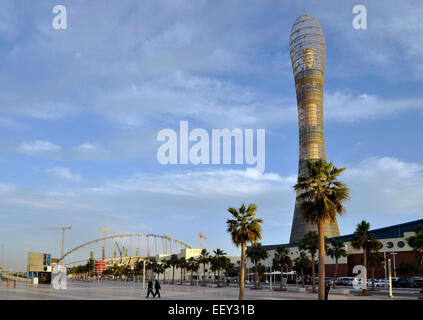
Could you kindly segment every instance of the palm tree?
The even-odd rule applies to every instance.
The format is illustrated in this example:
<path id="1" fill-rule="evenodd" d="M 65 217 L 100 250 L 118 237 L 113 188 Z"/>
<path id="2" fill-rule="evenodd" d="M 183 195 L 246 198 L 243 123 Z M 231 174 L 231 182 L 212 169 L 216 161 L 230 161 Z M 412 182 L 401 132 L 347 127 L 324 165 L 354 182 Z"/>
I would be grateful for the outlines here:
<path id="1" fill-rule="evenodd" d="M 259 285 L 259 280 L 258 265 L 260 261 L 267 259 L 268 255 L 268 252 L 262 247 L 261 243 L 255 243 L 246 253 L 247 257 L 249 257 L 254 264 L 255 266 L 255 281 L 254 288 L 257 289 Z"/>
<path id="2" fill-rule="evenodd" d="M 362 222 L 357 225 L 351 244 L 353 248 L 359 250 L 359 249 L 363 249 L 363 262 L 366 272 L 365 276 L 364 287 L 362 290 L 362 295 L 367 295 L 367 251 L 369 236 L 368 232 L 370 228 L 370 223 L 369 223 L 364 220 Z"/>
<path id="3" fill-rule="evenodd" d="M 307 252 L 301 251 L 300 252 L 300 256 L 294 260 L 294 270 L 295 268 L 297 272 L 299 271 L 301 275 L 302 286 L 303 288 L 305 287 L 304 278 L 304 269 L 309 267 L 311 264 L 311 262 L 306 253 Z"/>
<path id="4" fill-rule="evenodd" d="M 213 273 L 213 285 L 216 281 L 216 273 L 219 267 L 218 265 L 218 261 L 216 256 L 211 256 L 210 259 L 210 269 Z"/>
<path id="5" fill-rule="evenodd" d="M 337 169 L 332 162 L 328 163 L 324 159 L 312 160 L 307 160 L 307 175 L 298 177 L 298 183 L 294 186 L 295 190 L 299 192 L 299 198 L 303 214 L 304 220 L 309 223 L 317 225 L 319 244 L 319 285 L 318 300 L 325 300 L 325 247 L 324 228 L 326 220 L 336 221 L 336 216 L 345 214 L 345 208 L 341 203 L 349 198 L 349 188 L 343 183 L 336 179 L 346 168 Z"/>
<path id="6" fill-rule="evenodd" d="M 163 281 L 164 285 L 166 282 L 166 271 L 169 267 L 170 266 L 167 260 L 163 259 L 161 261 L 161 265 L 163 269 L 164 280 Z"/>
<path id="7" fill-rule="evenodd" d="M 345 249 L 345 243 L 340 239 L 332 239 L 330 243 L 330 248 L 329 246 L 326 250 L 326 254 L 332 258 L 333 259 L 335 259 L 335 267 L 333 284 L 333 288 L 336 288 L 336 282 L 338 270 L 338 262 L 339 258 L 348 256 L 347 255 L 347 251 Z"/>
<path id="8" fill-rule="evenodd" d="M 316 289 L 316 285 L 315 278 L 316 280 L 315 271 L 315 255 L 319 247 L 319 237 L 317 232 L 313 231 L 310 231 L 305 234 L 304 235 L 302 239 L 300 239 L 299 250 L 302 250 L 309 251 L 311 255 L 312 273 L 312 292 L 317 292 Z M 319 260 L 319 264 L 320 266 L 320 262 Z"/>
<path id="9" fill-rule="evenodd" d="M 414 230 L 415 234 L 407 239 L 407 244 L 408 242 L 409 246 L 413 248 L 413 252 L 417 260 L 419 265 L 423 265 L 423 225 L 418 225 L 416 229 Z M 422 283 L 422 287 L 420 293 L 423 293 L 423 280 Z"/>
<path id="10" fill-rule="evenodd" d="M 215 254 L 217 270 L 218 272 L 218 287 L 222 286 L 221 285 L 221 270 L 223 266 L 224 268 L 224 258 L 222 261 L 222 257 L 227 254 L 222 250 L 220 249 L 217 249 L 212 252 Z"/>
<path id="11" fill-rule="evenodd" d="M 367 262 L 370 267 L 371 267 L 372 285 L 372 290 L 375 290 L 375 277 L 374 275 L 375 267 L 381 266 L 383 264 L 384 260 L 383 254 L 378 251 L 382 248 L 382 243 L 378 240 L 376 238 L 373 234 L 369 234 L 369 237 L 367 249 Z"/>
<path id="12" fill-rule="evenodd" d="M 284 246 L 278 246 L 275 251 L 275 255 L 274 259 L 278 266 L 280 266 L 281 276 L 280 286 L 280 290 L 284 289 L 283 288 L 283 270 L 285 266 L 288 273 L 288 268 L 292 263 L 291 259 L 289 255 L 289 251 L 288 247 Z"/>
<path id="13" fill-rule="evenodd" d="M 154 274 L 156 273 L 158 264 L 157 263 L 155 258 L 153 258 L 149 257 L 147 262 L 146 267 L 147 270 L 151 270 L 151 280 L 155 279 L 154 278 Z"/>
<path id="14" fill-rule="evenodd" d="M 201 254 L 199 258 L 199 263 L 202 263 L 203 265 L 203 282 L 202 286 L 206 286 L 206 265 L 210 260 L 210 256 L 209 251 L 208 253 L 206 249 L 202 249 Z"/>
<path id="15" fill-rule="evenodd" d="M 198 260 L 193 257 L 190 257 L 187 262 L 187 270 L 191 272 L 190 283 L 191 287 L 193 284 L 193 273 L 198 271 L 199 267 L 199 263 Z"/>
<path id="16" fill-rule="evenodd" d="M 232 208 L 228 208 L 228 211 L 234 219 L 227 219 L 227 230 L 230 234 L 233 242 L 237 247 L 241 246 L 240 282 L 239 281 L 240 286 L 239 299 L 244 301 L 244 289 L 246 245 L 249 241 L 252 245 L 261 239 L 261 228 L 260 224 L 264 221 L 261 219 L 255 217 L 255 213 L 258 207 L 254 204 L 249 204 L 247 209 L 243 203 L 239 209 Z"/>
<path id="17" fill-rule="evenodd" d="M 185 257 L 181 257 L 183 258 L 180 258 L 178 262 L 178 266 L 181 270 L 181 277 L 180 282 L 181 286 L 183 284 L 183 280 L 185 280 L 183 275 L 184 275 L 185 268 L 187 267 L 187 262 Z"/>
<path id="18" fill-rule="evenodd" d="M 169 264 L 169 266 L 171 266 L 173 270 L 172 271 L 172 284 L 174 284 L 175 269 L 178 265 L 179 261 L 178 256 L 176 254 L 172 254 L 168 262 Z"/>

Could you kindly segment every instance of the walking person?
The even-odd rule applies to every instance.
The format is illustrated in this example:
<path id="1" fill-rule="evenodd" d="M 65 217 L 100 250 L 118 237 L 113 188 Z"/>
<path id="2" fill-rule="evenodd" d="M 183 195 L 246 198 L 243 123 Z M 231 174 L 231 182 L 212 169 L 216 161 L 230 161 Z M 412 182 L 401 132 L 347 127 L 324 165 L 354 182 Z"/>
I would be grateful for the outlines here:
<path id="1" fill-rule="evenodd" d="M 328 300 L 328 296 L 330 289 L 330 284 L 327 282 L 326 281 L 325 288 L 325 300 Z"/>
<path id="2" fill-rule="evenodd" d="M 149 280 L 148 283 L 148 290 L 146 298 L 148 298 L 150 294 L 151 293 L 153 297 L 153 299 L 155 295 L 153 291 L 153 284 L 152 280 Z"/>
<path id="3" fill-rule="evenodd" d="M 154 298 L 157 294 L 160 299 L 161 295 L 160 297 L 160 291 L 161 287 L 159 282 L 157 279 L 155 282 L 155 292 L 153 296 Z"/>

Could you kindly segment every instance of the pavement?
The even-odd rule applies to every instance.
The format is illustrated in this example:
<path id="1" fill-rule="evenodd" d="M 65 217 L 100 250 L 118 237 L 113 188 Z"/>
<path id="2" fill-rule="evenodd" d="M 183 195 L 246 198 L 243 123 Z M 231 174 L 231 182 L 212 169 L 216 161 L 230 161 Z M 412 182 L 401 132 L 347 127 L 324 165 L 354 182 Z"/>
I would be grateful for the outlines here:
<path id="1" fill-rule="evenodd" d="M 70 300 L 74 299 L 91 300 L 145 300 L 146 290 L 142 288 L 142 283 L 106 280 L 88 282 L 77 280 L 67 280 L 67 290 L 55 290 L 52 285 L 34 285 L 20 281 L 16 283 L 16 288 L 13 288 L 13 281 L 8 289 L 5 281 L 0 281 L 0 300 Z M 161 299 L 178 300 L 238 300 L 239 288 L 235 286 L 218 288 L 184 285 L 177 284 L 173 285 L 161 284 L 162 288 L 161 293 Z M 245 288 L 245 296 L 246 300 L 317 300 L 317 294 L 306 292 L 272 291 L 269 287 L 265 287 L 261 290 L 252 290 L 249 288 Z M 348 295 L 329 294 L 329 300 L 415 300 L 420 296 L 417 291 L 406 291 L 398 289 L 394 291 L 394 298 L 389 298 L 387 291 L 379 290 L 373 293 L 369 291 L 369 296 L 365 297 L 361 296 L 358 291 L 353 291 Z"/>

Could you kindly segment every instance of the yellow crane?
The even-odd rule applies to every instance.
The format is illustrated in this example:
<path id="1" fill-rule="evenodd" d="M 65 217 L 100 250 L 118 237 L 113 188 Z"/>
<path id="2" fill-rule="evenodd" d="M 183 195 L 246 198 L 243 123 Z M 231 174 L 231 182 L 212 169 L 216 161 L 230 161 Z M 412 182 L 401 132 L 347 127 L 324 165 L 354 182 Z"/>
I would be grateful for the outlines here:
<path id="1" fill-rule="evenodd" d="M 106 240 L 107 234 L 108 232 L 115 233 L 120 233 L 122 232 L 111 230 L 106 229 L 102 228 L 97 229 L 104 232 L 104 244 L 102 252 L 102 260 L 104 261 L 106 258 Z"/>
<path id="2" fill-rule="evenodd" d="M 203 239 L 207 239 L 207 237 L 206 237 L 201 233 L 199 233 L 200 241 L 200 249 L 202 249 L 203 241 Z"/>
<path id="3" fill-rule="evenodd" d="M 43 228 L 41 229 L 48 230 L 62 230 L 62 241 L 61 254 L 61 258 L 60 262 L 62 262 L 63 264 L 62 258 L 63 260 L 64 251 L 64 247 L 65 231 L 68 230 L 72 229 L 72 227 L 58 227 L 56 228 Z"/>

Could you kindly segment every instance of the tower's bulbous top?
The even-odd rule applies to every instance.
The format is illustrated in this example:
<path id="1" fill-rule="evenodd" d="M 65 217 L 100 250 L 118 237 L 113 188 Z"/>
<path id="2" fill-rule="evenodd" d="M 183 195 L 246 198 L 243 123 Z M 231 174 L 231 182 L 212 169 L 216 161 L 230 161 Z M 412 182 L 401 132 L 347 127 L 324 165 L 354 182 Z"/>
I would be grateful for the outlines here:
<path id="1" fill-rule="evenodd" d="M 290 53 L 293 70 L 295 76 L 301 71 L 309 69 L 318 69 L 324 73 L 325 65 L 325 59 L 326 51 L 324 35 L 320 25 L 316 18 L 308 14 L 305 14 L 298 17 L 293 24 L 290 35 Z"/>

